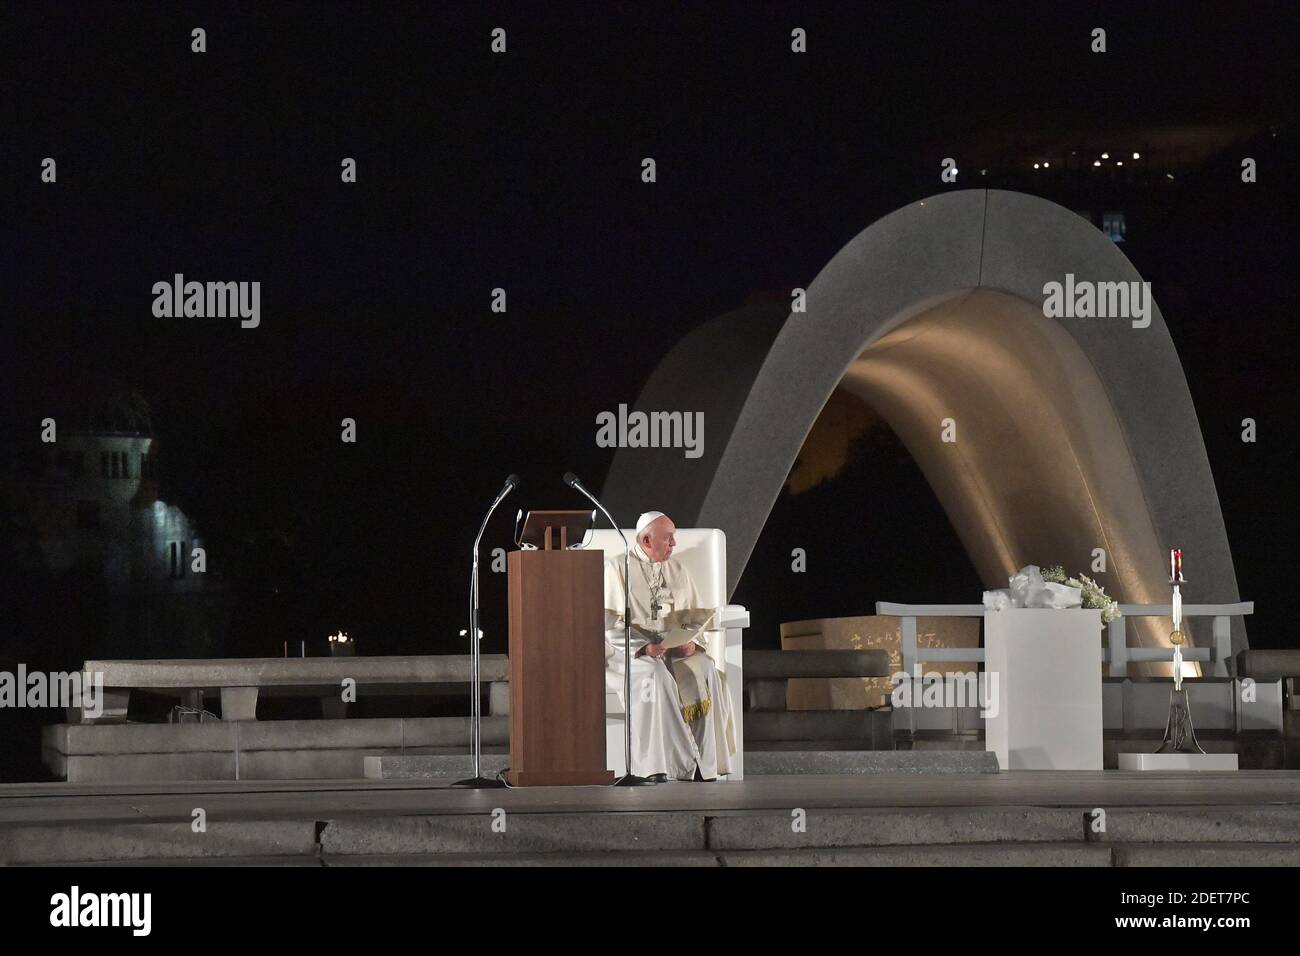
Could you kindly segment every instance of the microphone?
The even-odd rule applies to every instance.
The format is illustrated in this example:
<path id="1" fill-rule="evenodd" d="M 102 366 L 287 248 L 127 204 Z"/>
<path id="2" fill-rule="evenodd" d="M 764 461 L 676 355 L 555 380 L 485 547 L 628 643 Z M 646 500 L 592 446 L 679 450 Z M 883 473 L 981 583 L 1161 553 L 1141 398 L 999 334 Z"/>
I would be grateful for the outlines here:
<path id="1" fill-rule="evenodd" d="M 624 548 L 624 616 L 625 634 L 624 661 L 625 666 L 624 681 L 624 739 L 625 773 L 614 786 L 632 786 L 650 784 L 651 780 L 635 775 L 632 771 L 632 733 L 631 680 L 632 660 L 631 653 L 632 631 L 632 616 L 630 594 L 630 544 L 618 524 L 602 503 L 587 489 L 573 472 L 566 472 L 562 478 L 563 483 L 586 497 L 601 511 L 622 540 Z"/>
<path id="2" fill-rule="evenodd" d="M 469 601 L 469 626 L 462 634 L 469 634 L 471 646 L 471 748 L 473 759 L 473 777 L 451 784 L 455 787 L 482 789 L 504 785 L 501 781 L 484 778 L 481 772 L 481 682 L 480 641 L 483 633 L 479 627 L 479 546 L 489 520 L 503 499 L 521 483 L 518 474 L 511 473 L 485 515 L 472 545 L 472 562 Z"/>

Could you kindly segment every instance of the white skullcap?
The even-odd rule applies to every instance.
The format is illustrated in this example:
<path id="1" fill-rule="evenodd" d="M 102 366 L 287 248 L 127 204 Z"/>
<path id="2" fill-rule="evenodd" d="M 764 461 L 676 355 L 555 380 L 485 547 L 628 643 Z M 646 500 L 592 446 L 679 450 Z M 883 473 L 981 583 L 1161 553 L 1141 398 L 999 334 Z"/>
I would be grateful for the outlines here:
<path id="1" fill-rule="evenodd" d="M 665 517 L 664 513 L 659 511 L 648 511 L 640 515 L 637 522 L 635 530 L 637 537 L 641 535 L 649 525 L 659 518 Z"/>

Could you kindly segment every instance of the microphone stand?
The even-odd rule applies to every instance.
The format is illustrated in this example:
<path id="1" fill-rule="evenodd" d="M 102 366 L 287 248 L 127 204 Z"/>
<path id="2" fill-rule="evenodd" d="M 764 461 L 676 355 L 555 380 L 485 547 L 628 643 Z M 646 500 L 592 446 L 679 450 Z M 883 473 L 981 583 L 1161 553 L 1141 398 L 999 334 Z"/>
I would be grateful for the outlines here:
<path id="1" fill-rule="evenodd" d="M 518 477 L 512 474 L 501 491 L 493 502 L 484 518 L 473 544 L 469 615 L 469 632 L 471 644 L 471 679 L 472 689 L 471 712 L 471 747 L 473 758 L 473 777 L 454 782 L 451 786 L 456 788 L 483 789 L 505 787 L 504 782 L 499 779 L 484 777 L 481 771 L 481 681 L 480 658 L 479 599 L 479 544 L 490 517 L 501 502 L 518 483 Z"/>
<path id="2" fill-rule="evenodd" d="M 564 477 L 564 482 L 585 496 L 602 512 L 623 541 L 625 551 L 624 560 L 625 601 L 624 610 L 625 632 L 625 665 L 624 688 L 625 728 L 625 774 L 616 781 L 614 786 L 630 786 L 653 785 L 654 781 L 632 774 L 631 745 L 631 699 L 630 686 L 632 625 L 631 620 L 630 585 L 630 546 L 620 527 L 598 499 L 588 492 L 575 475 L 570 471 Z"/>

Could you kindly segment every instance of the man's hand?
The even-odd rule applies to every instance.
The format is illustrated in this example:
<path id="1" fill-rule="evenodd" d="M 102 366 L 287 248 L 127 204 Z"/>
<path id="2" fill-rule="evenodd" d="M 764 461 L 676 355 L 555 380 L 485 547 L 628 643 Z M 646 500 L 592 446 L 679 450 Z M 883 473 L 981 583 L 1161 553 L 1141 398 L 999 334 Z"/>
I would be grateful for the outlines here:
<path id="1" fill-rule="evenodd" d="M 669 651 L 662 644 L 648 643 L 643 648 L 644 655 L 655 658 L 664 656 Z"/>

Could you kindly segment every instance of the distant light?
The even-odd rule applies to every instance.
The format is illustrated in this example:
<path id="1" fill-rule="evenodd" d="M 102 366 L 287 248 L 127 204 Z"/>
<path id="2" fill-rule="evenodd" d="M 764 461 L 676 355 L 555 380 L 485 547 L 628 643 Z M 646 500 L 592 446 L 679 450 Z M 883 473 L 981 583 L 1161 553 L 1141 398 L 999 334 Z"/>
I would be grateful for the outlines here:
<path id="1" fill-rule="evenodd" d="M 980 171 L 980 175 L 983 176 L 987 174 L 987 169 L 981 169 Z"/>
<path id="2" fill-rule="evenodd" d="M 1050 162 L 1044 161 L 1043 166 L 1045 168 L 1050 168 Z"/>
<path id="3" fill-rule="evenodd" d="M 1116 164 L 1118 166 L 1122 166 L 1124 165 L 1123 161 L 1117 161 Z"/>
<path id="4" fill-rule="evenodd" d="M 1174 180 L 1175 177 L 1174 177 L 1172 173 L 1167 172 L 1166 174 L 1166 178 L 1170 180 Z"/>
<path id="5" fill-rule="evenodd" d="M 1033 167 L 1034 169 L 1038 169 L 1040 168 L 1040 164 L 1038 163 L 1034 163 Z"/>
<path id="6" fill-rule="evenodd" d="M 1099 167 L 1102 163 L 1098 160 L 1099 161 L 1094 161 L 1093 166 L 1095 167 Z"/>
<path id="7" fill-rule="evenodd" d="M 1132 160 L 1136 160 L 1140 159 L 1140 153 L 1135 151 L 1132 155 Z"/>
<path id="8" fill-rule="evenodd" d="M 1101 159 L 1105 160 L 1110 158 L 1108 152 L 1103 152 L 1101 155 Z"/>

